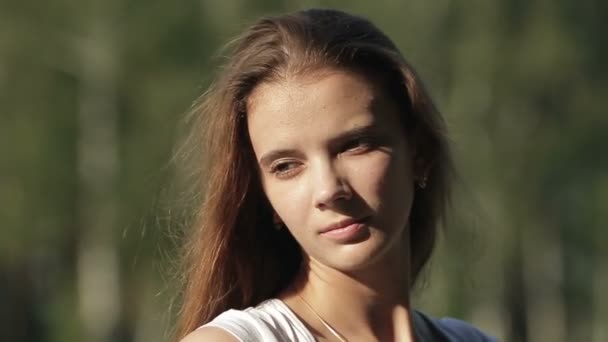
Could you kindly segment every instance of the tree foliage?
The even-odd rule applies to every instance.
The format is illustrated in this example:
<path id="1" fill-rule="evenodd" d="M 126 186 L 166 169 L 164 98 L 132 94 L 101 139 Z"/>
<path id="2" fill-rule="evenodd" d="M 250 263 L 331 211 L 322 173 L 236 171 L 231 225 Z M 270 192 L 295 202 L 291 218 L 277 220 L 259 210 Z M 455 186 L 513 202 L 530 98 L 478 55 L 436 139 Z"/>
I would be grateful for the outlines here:
<path id="1" fill-rule="evenodd" d="M 415 296 L 419 306 L 435 315 L 450 315 L 469 320 L 507 341 L 604 341 L 608 339 L 608 242 L 607 223 L 608 179 L 604 135 L 607 130 L 608 48 L 605 42 L 607 3 L 597 0 L 394 1 L 374 4 L 367 1 L 179 1 L 53 1 L 41 3 L 3 1 L 0 5 L 0 141 L 4 151 L 0 160 L 0 294 L 1 340 L 34 341 L 163 341 L 171 327 L 172 265 L 177 256 L 173 234 L 181 229 L 183 200 L 177 193 L 170 159 L 187 109 L 208 83 L 221 60 L 216 54 L 220 46 L 258 16 L 313 6 L 334 7 L 367 16 L 390 35 L 426 81 L 450 127 L 462 179 L 455 202 L 455 213 L 428 272 L 428 285 Z"/>

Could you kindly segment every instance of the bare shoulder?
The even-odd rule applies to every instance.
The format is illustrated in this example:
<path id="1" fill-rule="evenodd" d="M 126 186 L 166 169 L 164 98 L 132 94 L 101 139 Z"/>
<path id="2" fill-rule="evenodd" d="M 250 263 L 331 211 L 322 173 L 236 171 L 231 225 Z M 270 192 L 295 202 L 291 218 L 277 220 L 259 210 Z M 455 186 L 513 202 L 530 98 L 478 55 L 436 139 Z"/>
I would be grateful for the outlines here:
<path id="1" fill-rule="evenodd" d="M 240 342 L 237 338 L 225 330 L 220 328 L 214 327 L 202 327 L 191 333 L 179 342 L 235 342 Z"/>

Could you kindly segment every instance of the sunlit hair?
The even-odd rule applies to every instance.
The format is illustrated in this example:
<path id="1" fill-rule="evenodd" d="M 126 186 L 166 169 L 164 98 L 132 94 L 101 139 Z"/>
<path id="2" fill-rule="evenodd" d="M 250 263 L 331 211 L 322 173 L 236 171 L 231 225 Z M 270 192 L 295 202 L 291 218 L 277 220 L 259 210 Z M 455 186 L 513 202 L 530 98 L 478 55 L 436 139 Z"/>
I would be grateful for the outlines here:
<path id="1" fill-rule="evenodd" d="M 272 219 L 272 209 L 262 190 L 258 168 L 248 134 L 246 106 L 248 96 L 257 85 L 296 75 L 302 75 L 322 70 L 341 70 L 373 75 L 401 109 L 404 134 L 416 148 L 416 158 L 423 161 L 428 171 L 428 184 L 425 189 L 417 189 L 409 220 L 412 286 L 431 254 L 435 243 L 437 228 L 444 215 L 449 201 L 452 167 L 444 123 L 417 76 L 388 37 L 366 19 L 334 10 L 313 9 L 259 20 L 231 44 L 229 59 L 214 83 L 195 105 L 192 114 L 196 119 L 192 135 L 204 149 L 204 164 L 199 178 L 201 183 L 197 190 L 206 194 L 187 240 L 185 252 L 184 285 L 177 337 L 181 338 L 227 309 L 241 309 L 275 296 L 289 285 L 299 268 L 302 258 L 300 248 L 287 230 L 274 230 Z"/>

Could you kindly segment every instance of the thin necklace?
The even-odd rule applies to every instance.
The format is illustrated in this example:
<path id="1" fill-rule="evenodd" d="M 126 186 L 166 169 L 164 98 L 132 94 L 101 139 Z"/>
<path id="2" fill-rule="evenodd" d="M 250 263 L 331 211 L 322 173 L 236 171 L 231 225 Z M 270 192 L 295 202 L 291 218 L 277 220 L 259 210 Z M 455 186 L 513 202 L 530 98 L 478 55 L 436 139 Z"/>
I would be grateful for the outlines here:
<path id="1" fill-rule="evenodd" d="M 305 305 L 328 330 L 341 342 L 348 342 L 345 338 L 340 335 L 334 328 L 321 317 L 305 299 L 298 293 L 299 294 L 297 294 L 300 299 Z"/>

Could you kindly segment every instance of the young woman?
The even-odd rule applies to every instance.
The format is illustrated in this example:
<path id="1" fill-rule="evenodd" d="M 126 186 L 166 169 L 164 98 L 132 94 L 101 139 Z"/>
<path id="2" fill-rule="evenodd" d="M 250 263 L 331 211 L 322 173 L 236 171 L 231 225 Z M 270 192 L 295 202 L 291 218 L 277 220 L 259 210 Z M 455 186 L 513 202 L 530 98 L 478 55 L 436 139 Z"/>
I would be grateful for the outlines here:
<path id="1" fill-rule="evenodd" d="M 488 341 L 493 340 L 465 322 L 452 319 L 435 320 L 410 308 L 410 291 L 433 249 L 438 223 L 444 216 L 450 191 L 452 167 L 444 123 L 411 67 L 407 64 L 393 43 L 369 21 L 335 10 L 315 9 L 259 20 L 238 39 L 227 65 L 193 112 L 201 119 L 196 134 L 202 135 L 208 172 L 201 176 L 206 196 L 189 242 L 179 337 L 187 342 L 208 341 Z"/>

